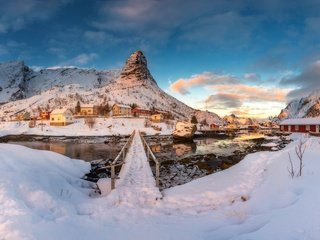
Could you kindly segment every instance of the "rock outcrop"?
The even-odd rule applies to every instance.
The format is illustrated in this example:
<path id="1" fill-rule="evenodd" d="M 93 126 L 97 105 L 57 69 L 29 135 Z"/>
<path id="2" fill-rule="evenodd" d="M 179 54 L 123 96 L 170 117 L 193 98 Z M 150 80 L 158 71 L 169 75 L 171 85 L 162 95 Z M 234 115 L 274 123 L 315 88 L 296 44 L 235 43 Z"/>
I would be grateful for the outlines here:
<path id="1" fill-rule="evenodd" d="M 178 121 L 176 124 L 175 129 L 172 134 L 174 139 L 177 140 L 189 140 L 189 141 L 193 139 L 194 133 L 195 133 L 197 129 L 196 125 L 189 122 L 183 121 Z"/>
<path id="2" fill-rule="evenodd" d="M 157 85 L 156 81 L 155 81 L 150 72 L 147 65 L 147 61 L 145 57 L 141 51 L 137 51 L 132 54 L 131 55 L 128 59 L 120 74 L 120 80 L 121 80 L 128 84 L 136 82 L 140 82 L 142 84 L 149 82 L 153 84 Z"/>

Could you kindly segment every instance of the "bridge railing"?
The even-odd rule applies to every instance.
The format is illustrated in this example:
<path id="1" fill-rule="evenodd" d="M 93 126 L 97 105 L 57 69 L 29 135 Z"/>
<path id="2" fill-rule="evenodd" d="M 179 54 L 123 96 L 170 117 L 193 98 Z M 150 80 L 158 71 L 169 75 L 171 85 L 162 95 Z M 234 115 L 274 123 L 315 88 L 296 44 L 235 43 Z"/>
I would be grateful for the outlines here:
<path id="1" fill-rule="evenodd" d="M 154 155 L 152 151 L 142 135 L 140 131 L 139 130 L 139 134 L 145 150 L 147 157 L 148 161 L 154 161 L 156 165 L 156 186 L 159 187 L 160 168 L 160 163 L 156 157 Z"/>
<path id="2" fill-rule="evenodd" d="M 132 143 L 135 132 L 136 131 L 133 131 L 130 136 L 127 142 L 126 143 L 122 148 L 120 152 L 119 152 L 117 156 L 111 164 L 110 166 L 106 167 L 107 168 L 111 168 L 111 190 L 115 189 L 115 180 L 118 179 L 118 178 L 115 173 L 115 168 L 119 166 L 121 166 L 125 163 L 124 161 L 127 154 L 128 150 L 130 147 Z M 118 161 L 121 160 L 121 162 Z"/>

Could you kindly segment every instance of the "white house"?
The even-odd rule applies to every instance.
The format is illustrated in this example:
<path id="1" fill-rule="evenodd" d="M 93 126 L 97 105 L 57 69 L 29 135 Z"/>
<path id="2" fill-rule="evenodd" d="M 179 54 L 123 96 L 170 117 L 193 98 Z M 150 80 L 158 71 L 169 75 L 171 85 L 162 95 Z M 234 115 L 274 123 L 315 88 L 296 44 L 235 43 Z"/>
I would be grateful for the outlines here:
<path id="1" fill-rule="evenodd" d="M 72 112 L 67 108 L 59 108 L 61 109 L 56 109 L 51 112 L 50 115 L 50 125 L 55 126 L 65 126 L 73 123 L 74 122 L 74 118 Z"/>

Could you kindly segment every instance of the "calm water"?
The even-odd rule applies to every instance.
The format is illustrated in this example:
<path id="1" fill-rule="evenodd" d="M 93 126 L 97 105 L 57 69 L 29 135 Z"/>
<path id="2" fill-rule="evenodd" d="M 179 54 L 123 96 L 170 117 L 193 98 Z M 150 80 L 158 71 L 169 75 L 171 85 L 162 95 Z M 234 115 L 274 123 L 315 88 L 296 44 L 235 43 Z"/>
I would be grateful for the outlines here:
<path id="1" fill-rule="evenodd" d="M 248 140 L 248 139 L 264 136 L 262 135 L 249 135 L 241 135 L 237 138 L 219 139 L 210 137 L 207 138 L 195 139 L 193 143 L 173 143 L 172 140 L 162 141 L 153 141 L 147 140 L 156 156 L 162 158 L 164 157 L 169 160 L 181 159 L 190 156 L 199 155 L 214 154 L 220 156 L 232 156 L 235 151 L 243 151 L 247 149 L 247 147 L 253 146 L 258 143 L 254 140 Z M 114 159 L 125 143 L 125 141 L 121 141 L 116 143 L 110 143 L 96 142 L 86 143 L 79 143 L 72 140 L 60 142 L 58 141 L 35 141 L 34 139 L 29 141 L 9 141 L 9 143 L 16 144 L 39 150 L 46 150 L 59 153 L 74 159 L 80 159 L 90 161 L 100 159 Z"/>
<path id="2" fill-rule="evenodd" d="M 81 159 L 87 161 L 102 159 L 114 159 L 117 155 L 123 145 L 122 143 L 113 144 L 95 143 L 85 143 L 63 142 L 56 142 L 26 141 L 19 141 L 21 142 L 10 141 L 11 144 L 16 144 L 39 150 L 46 150 L 55 152 L 69 157 L 75 159 Z"/>
<path id="3" fill-rule="evenodd" d="M 199 155 L 214 154 L 218 156 L 231 156 L 235 154 L 235 152 L 241 152 L 246 151 L 251 148 L 256 147 L 260 144 L 264 136 L 263 134 L 242 134 L 234 138 L 227 138 L 225 139 L 209 137 L 206 138 L 194 139 L 193 143 L 174 143 L 171 141 L 161 141 L 161 143 L 157 143 L 156 141 L 149 140 L 150 147 L 157 157 L 161 158 L 165 158 L 169 160 L 177 160 L 185 158 L 190 156 Z"/>

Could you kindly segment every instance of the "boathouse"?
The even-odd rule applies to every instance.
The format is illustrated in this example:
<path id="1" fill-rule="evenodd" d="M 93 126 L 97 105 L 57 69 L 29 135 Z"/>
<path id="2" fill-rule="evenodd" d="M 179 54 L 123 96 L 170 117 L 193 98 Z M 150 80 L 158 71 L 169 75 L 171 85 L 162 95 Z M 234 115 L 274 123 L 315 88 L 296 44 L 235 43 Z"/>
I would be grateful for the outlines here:
<path id="1" fill-rule="evenodd" d="M 306 118 L 292 119 L 288 119 L 283 121 L 279 124 L 280 126 L 280 130 L 286 132 L 301 132 L 305 133 L 308 132 L 312 132 L 319 133 L 320 131 L 320 117 L 316 118 Z"/>

